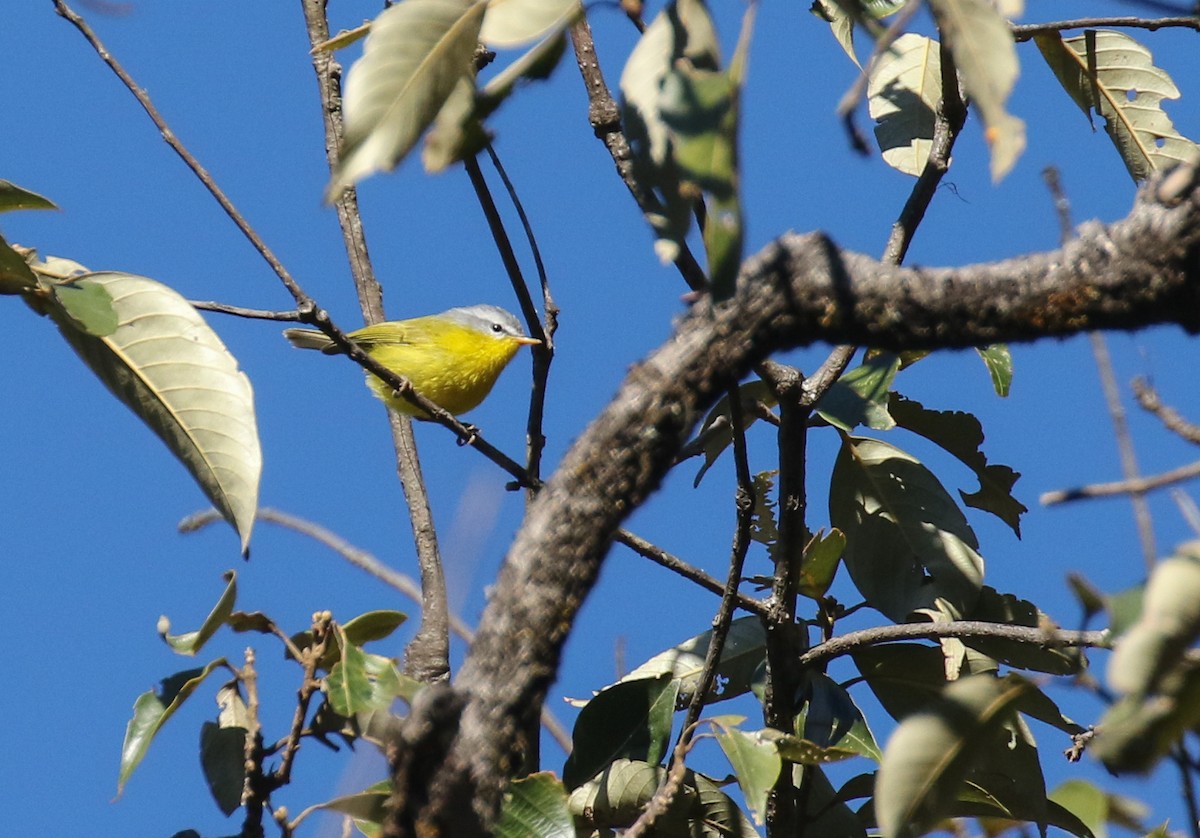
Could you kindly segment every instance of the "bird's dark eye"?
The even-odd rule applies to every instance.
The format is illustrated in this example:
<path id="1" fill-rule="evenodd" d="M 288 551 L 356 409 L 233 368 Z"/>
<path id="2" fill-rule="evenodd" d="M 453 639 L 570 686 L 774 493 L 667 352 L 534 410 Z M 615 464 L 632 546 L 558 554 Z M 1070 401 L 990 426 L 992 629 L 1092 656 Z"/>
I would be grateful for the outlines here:
<path id="1" fill-rule="evenodd" d="M 496 323 L 491 324 L 491 328 L 493 332 L 499 334 L 503 332 L 503 328 L 502 324 Z"/>

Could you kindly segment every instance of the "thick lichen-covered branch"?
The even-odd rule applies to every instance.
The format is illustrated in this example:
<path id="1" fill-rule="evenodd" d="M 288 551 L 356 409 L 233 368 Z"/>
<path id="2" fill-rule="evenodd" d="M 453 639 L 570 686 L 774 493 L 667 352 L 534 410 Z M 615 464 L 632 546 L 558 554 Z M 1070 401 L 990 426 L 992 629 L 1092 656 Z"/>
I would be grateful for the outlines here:
<path id="1" fill-rule="evenodd" d="M 505 779 L 520 759 L 525 718 L 539 709 L 557 669 L 563 645 L 620 523 L 655 490 L 703 412 L 753 365 L 777 351 L 817 341 L 878 346 L 893 349 L 950 348 L 1058 337 L 1095 329 L 1133 329 L 1173 322 L 1193 332 L 1200 328 L 1200 195 L 1196 170 L 1184 168 L 1144 187 L 1130 216 L 1110 226 L 1088 225 L 1063 249 L 995 263 L 940 269 L 897 268 L 840 249 L 821 234 L 784 235 L 745 263 L 734 298 L 717 305 L 703 299 L 681 320 L 670 340 L 629 372 L 618 394 L 575 443 L 533 504 L 507 557 L 471 649 L 454 687 L 428 702 L 441 710 L 442 726 L 433 726 L 416 707 L 409 721 L 408 749 L 396 770 L 400 783 L 390 834 L 484 835 L 499 805 Z"/>

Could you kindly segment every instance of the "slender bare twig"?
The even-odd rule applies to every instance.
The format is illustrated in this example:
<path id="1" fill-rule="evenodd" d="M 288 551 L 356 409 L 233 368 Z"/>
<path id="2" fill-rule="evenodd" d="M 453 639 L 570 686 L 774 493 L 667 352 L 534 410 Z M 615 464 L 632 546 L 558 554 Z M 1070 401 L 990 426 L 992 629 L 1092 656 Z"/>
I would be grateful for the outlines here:
<path id="1" fill-rule="evenodd" d="M 733 451 L 737 483 L 736 496 L 736 521 L 727 579 L 710 637 L 710 641 L 696 689 L 687 711 L 680 739 L 681 744 L 689 740 L 715 682 L 717 668 L 731 623 L 743 571 L 745 558 L 751 541 L 750 536 L 754 505 L 754 487 L 749 468 L 747 447 L 743 427 L 742 409 L 735 386 L 729 392 L 730 414 L 734 430 Z"/>
<path id="2" fill-rule="evenodd" d="M 216 183 L 209 173 L 182 143 L 165 121 L 147 94 L 110 52 L 83 18 L 70 8 L 64 0 L 52 0 L 57 13 L 75 27 L 90 44 L 104 63 L 111 69 L 134 96 L 158 129 L 164 140 L 189 168 L 273 270 L 299 304 L 309 299 L 278 258 Z"/>
<path id="3" fill-rule="evenodd" d="M 520 306 L 532 336 L 540 340 L 540 344 L 532 347 L 534 372 L 529 415 L 527 421 L 527 473 L 533 480 L 525 485 L 528 489 L 527 500 L 532 500 L 536 490 L 536 481 L 539 477 L 541 452 L 545 441 L 542 426 L 546 385 L 553 356 L 551 338 L 543 327 L 506 230 L 476 158 L 470 157 L 463 162 Z M 531 229 L 526 226 L 527 234 L 533 242 Z M 497 166 L 499 162 L 493 151 L 493 159 Z M 542 266 L 538 258 L 539 271 Z"/>
<path id="4" fill-rule="evenodd" d="M 312 696 L 321 690 L 321 681 L 316 674 L 319 663 L 325 652 L 331 635 L 332 621 L 330 612 L 326 611 L 315 616 L 311 628 L 313 643 L 302 651 L 300 661 L 303 669 L 302 682 L 297 694 L 297 703 L 279 766 L 270 777 L 271 788 L 277 788 L 289 784 L 295 758 L 300 746 L 300 741 Z"/>
<path id="5" fill-rule="evenodd" d="M 590 26 L 585 16 L 581 16 L 570 29 L 571 42 L 589 101 L 589 121 L 596 135 L 606 146 L 616 166 L 619 175 L 644 215 L 661 214 L 663 210 L 659 199 L 638 182 L 633 171 L 633 153 L 621 127 L 619 107 L 604 79 L 595 49 Z M 674 263 L 688 286 L 694 291 L 705 290 L 708 285 L 707 276 L 685 243 L 681 244 Z"/>
<path id="6" fill-rule="evenodd" d="M 1135 397 L 1142 408 L 1158 417 L 1165 427 L 1188 442 L 1200 445 L 1200 426 L 1190 422 L 1182 417 L 1180 413 L 1169 406 L 1163 404 L 1156 390 L 1144 379 L 1138 377 L 1133 380 L 1131 384 Z"/>
<path id="7" fill-rule="evenodd" d="M 257 838 L 263 835 L 263 814 L 268 804 L 271 788 L 263 769 L 264 755 L 259 706 L 256 660 L 254 649 L 247 647 L 244 653 L 244 666 L 239 670 L 238 679 L 246 688 L 246 708 L 247 728 L 245 738 L 245 773 L 243 783 L 242 806 L 245 811 L 241 833 L 248 838 Z"/>
<path id="8" fill-rule="evenodd" d="M 1200 805 L 1197 801 L 1195 786 L 1195 764 L 1181 739 L 1172 750 L 1171 758 L 1176 764 L 1179 770 L 1183 796 L 1189 815 L 1188 819 L 1192 838 L 1200 838 Z"/>
<path id="9" fill-rule="evenodd" d="M 902 263 L 913 237 L 950 165 L 952 150 L 967 118 L 967 109 L 960 92 L 956 68 L 951 52 L 943 42 L 939 49 L 942 94 L 936 113 L 930 153 L 897 221 L 893 225 L 892 231 L 885 249 L 882 261 L 898 265 Z"/>
<path id="10" fill-rule="evenodd" d="M 389 423 L 392 433 L 398 475 L 408 510 L 421 579 L 422 624 L 405 654 L 407 674 L 421 681 L 443 680 L 449 675 L 449 615 L 443 566 L 411 420 L 389 407 Z M 329 38 L 325 0 L 301 0 L 321 102 L 327 163 L 332 172 L 340 161 L 340 144 L 344 129 L 341 105 L 341 68 L 330 53 L 316 50 L 316 46 Z M 384 320 L 382 293 L 370 258 L 355 188 L 342 191 L 335 205 L 364 322 L 372 324 Z"/>
<path id="11" fill-rule="evenodd" d="M 1171 495 L 1184 519 L 1196 535 L 1200 537 L 1200 508 L 1189 494 L 1179 489 L 1173 489 Z"/>
<path id="12" fill-rule="evenodd" d="M 1022 626 L 975 621 L 953 621 L 944 623 L 916 623 L 880 626 L 842 634 L 814 647 L 800 656 L 799 664 L 804 667 L 813 666 L 852 653 L 861 648 L 905 640 L 951 638 L 990 638 L 1003 639 L 1050 648 L 1063 647 L 1110 648 L 1111 638 L 1108 630 L 1080 631 Z"/>
<path id="13" fill-rule="evenodd" d="M 1200 15 L 1150 18 L 1131 16 L 1092 17 L 1032 24 L 1011 25 L 1011 30 L 1016 41 L 1021 42 L 1030 40 L 1037 35 L 1054 33 L 1075 29 L 1102 28 L 1135 28 L 1153 31 L 1165 28 L 1187 28 L 1200 31 Z"/>
<path id="14" fill-rule="evenodd" d="M 485 145 L 490 159 L 506 190 L 523 227 L 537 271 L 542 297 L 544 325 L 535 319 L 530 324 L 531 331 L 536 326 L 541 329 L 543 344 L 532 348 L 533 366 L 529 413 L 527 423 L 527 442 L 526 469 L 533 478 L 540 478 L 541 460 L 546 441 L 543 429 L 545 403 L 550 367 L 553 360 L 554 340 L 559 310 L 551 292 L 547 274 L 532 226 L 517 192 L 491 142 Z M 529 499 L 534 493 L 530 490 Z"/>
<path id="15" fill-rule="evenodd" d="M 212 301 L 187 300 L 189 304 L 196 309 L 210 311 L 250 319 L 255 319 L 285 322 L 298 322 L 302 319 L 300 313 L 296 310 L 276 311 L 246 308 Z"/>
<path id="16" fill-rule="evenodd" d="M 718 595 L 723 595 L 726 589 L 724 585 L 710 575 L 640 537 L 626 530 L 618 530 L 614 540 L 628 547 L 640 555 Z M 737 592 L 735 598 L 736 606 L 744 610 L 762 616 L 766 615 L 766 605 L 741 593 Z"/>
<path id="17" fill-rule="evenodd" d="M 1187 480 L 1200 477 L 1200 460 L 1193 463 L 1153 476 L 1096 484 L 1047 492 L 1040 496 L 1039 501 L 1042 505 L 1047 506 L 1085 499 L 1135 494 L 1140 495 Z"/>

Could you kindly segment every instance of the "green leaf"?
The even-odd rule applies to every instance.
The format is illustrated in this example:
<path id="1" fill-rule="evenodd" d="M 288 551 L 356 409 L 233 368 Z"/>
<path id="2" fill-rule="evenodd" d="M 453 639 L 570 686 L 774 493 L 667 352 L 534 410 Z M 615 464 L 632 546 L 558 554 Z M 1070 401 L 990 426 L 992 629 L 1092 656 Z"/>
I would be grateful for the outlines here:
<path id="1" fill-rule="evenodd" d="M 847 535 L 847 544 L 843 559 L 854 582 L 869 604 L 896 622 L 904 622 L 912 611 L 933 607 L 941 597 L 959 613 L 968 613 L 978 596 L 983 576 L 983 560 L 977 551 L 978 542 L 965 517 L 934 475 L 911 455 L 878 440 L 846 436 L 835 464 L 830 485 L 830 522 Z"/>
<path id="2" fill-rule="evenodd" d="M 716 670 L 718 685 L 714 693 L 705 699 L 708 704 L 745 694 L 753 683 L 756 670 L 765 658 L 765 633 L 760 619 L 752 614 L 732 620 Z M 669 673 L 679 684 L 679 701 L 687 704 L 698 685 L 712 634 L 711 630 L 695 636 L 674 647 L 652 657 L 622 678 L 621 682 L 657 677 Z"/>
<path id="3" fill-rule="evenodd" d="M 113 333 L 101 338 L 78 329 L 71 319 L 51 312 L 65 339 L 105 385 L 152 429 L 186 467 L 210 501 L 237 530 L 246 553 L 256 513 L 262 459 L 250 382 L 217 336 L 192 306 L 171 288 L 146 278 L 122 273 L 104 272 L 85 275 L 89 283 L 101 286 L 111 297 L 119 324 Z"/>
<path id="4" fill-rule="evenodd" d="M 1141 618 L 1116 643 L 1115 649 L 1109 660 L 1107 673 L 1110 686 L 1121 694 L 1143 694 L 1155 692 L 1163 675 L 1176 665 L 1185 652 L 1200 635 L 1200 542 L 1191 542 L 1178 548 L 1175 555 L 1156 564 L 1145 589 Z"/>
<path id="5" fill-rule="evenodd" d="M 36 286 L 38 281 L 36 276 L 24 257 L 18 253 L 0 236 L 0 294 L 18 294 Z"/>
<path id="6" fill-rule="evenodd" d="M 549 772 L 539 772 L 514 781 L 507 788 L 498 821 L 493 828 L 493 834 L 499 838 L 576 838 L 574 822 L 568 807 L 568 795 L 562 783 Z"/>
<path id="7" fill-rule="evenodd" d="M 195 690 L 215 669 L 226 665 L 225 659 L 221 658 L 211 662 L 201 669 L 191 669 L 174 674 L 161 682 L 159 691 L 151 690 L 139 696 L 135 702 L 133 716 L 128 723 L 122 749 L 118 779 L 118 797 L 130 775 L 143 759 L 154 737 L 162 726 Z"/>
<path id="8" fill-rule="evenodd" d="M 358 828 L 368 835 L 371 824 L 377 827 L 383 823 L 387 812 L 386 804 L 392 793 L 392 785 L 387 779 L 373 784 L 360 792 L 335 798 L 326 802 L 309 806 L 292 820 L 292 826 L 297 826 L 311 814 L 319 810 L 333 811 L 351 817 Z"/>
<path id="9" fill-rule="evenodd" d="M 158 631 L 163 640 L 178 654 L 190 656 L 194 656 L 222 625 L 226 624 L 233 611 L 237 592 L 237 573 L 231 570 L 223 574 L 226 586 L 221 596 L 204 621 L 199 629 L 179 635 L 169 635 L 170 622 L 165 615 L 160 617 L 158 624 Z"/>
<path id="10" fill-rule="evenodd" d="M 899 721 L 920 710 L 936 699 L 946 682 L 942 653 L 936 647 L 911 643 L 897 643 L 884 646 L 866 647 L 854 652 L 852 656 L 863 678 L 886 712 Z"/>
<path id="11" fill-rule="evenodd" d="M 852 62 L 861 69 L 861 65 L 855 53 L 854 44 L 854 17 L 845 11 L 839 3 L 828 0 L 813 0 L 809 12 L 828 23 L 835 39 Z"/>
<path id="12" fill-rule="evenodd" d="M 908 33 L 902 35 L 871 64 L 867 93 L 869 114 L 876 122 L 875 133 L 884 161 L 899 171 L 914 176 L 920 175 L 930 155 L 937 110 L 942 96 L 940 55 L 938 42 L 920 35 Z"/>
<path id="13" fill-rule="evenodd" d="M 900 358 L 892 353 L 878 352 L 868 356 L 861 365 L 843 376 L 831 387 L 816 406 L 817 413 L 831 424 L 847 432 L 852 431 L 861 424 L 877 430 L 890 430 L 896 423 L 890 414 L 888 404 L 889 392 L 900 365 Z"/>
<path id="14" fill-rule="evenodd" d="M 352 66 L 346 78 L 344 102 L 345 134 L 341 160 L 326 192 L 326 200 L 334 201 L 344 190 L 375 171 L 391 171 L 405 157 L 437 115 L 463 76 L 468 76 L 487 4 L 470 0 L 406 0 L 383 11 L 372 24 L 362 57 Z"/>
<path id="15" fill-rule="evenodd" d="M 563 768 L 563 781 L 567 788 L 575 789 L 592 778 L 606 766 L 620 758 L 631 758 L 657 764 L 667 752 L 680 683 L 666 672 L 657 677 L 644 677 L 634 680 L 625 680 L 604 689 L 583 707 L 576 720 L 572 735 L 573 748 Z"/>
<path id="16" fill-rule="evenodd" d="M 976 348 L 976 351 L 988 369 L 996 394 L 1001 397 L 1007 397 L 1010 391 L 1013 374 L 1013 365 L 1011 353 L 1006 344 L 992 344 L 988 346 Z"/>
<path id="17" fill-rule="evenodd" d="M 47 286 L 57 304 L 60 315 L 68 320 L 77 331 L 96 337 L 106 337 L 113 334 L 118 326 L 118 316 L 114 308 L 112 296 L 104 286 L 84 278 L 51 283 Z"/>
<path id="18" fill-rule="evenodd" d="M 0 179 L 0 212 L 6 212 L 16 210 L 45 209 L 53 210 L 58 208 L 53 202 L 41 195 L 22 188 L 7 180 Z"/>
<path id="19" fill-rule="evenodd" d="M 777 740 L 786 735 L 778 731 L 761 731 L 749 733 L 740 730 L 736 727 L 745 717 L 725 716 L 707 720 L 716 728 L 715 737 L 730 763 L 753 820 L 756 824 L 763 825 L 768 796 L 779 776 L 782 764 Z M 759 735 L 768 733 L 776 736 Z"/>
<path id="20" fill-rule="evenodd" d="M 1072 779 L 1064 782 L 1049 794 L 1049 799 L 1075 815 L 1095 838 L 1107 838 L 1107 823 L 1112 823 L 1135 833 L 1143 834 L 1149 831 L 1143 820 L 1149 815 L 1149 808 L 1133 799 L 1109 793 L 1086 780 Z"/>
<path id="21" fill-rule="evenodd" d="M 479 111 L 481 116 L 494 112 L 516 87 L 519 82 L 542 80 L 547 79 L 558 64 L 565 51 L 566 43 L 566 34 L 555 33 L 541 41 L 488 80 L 479 94 Z"/>
<path id="22" fill-rule="evenodd" d="M 972 414 L 959 411 L 937 411 L 926 408 L 917 402 L 894 393 L 889 408 L 899 425 L 929 440 L 953 455 L 974 472 L 981 487 L 974 493 L 958 492 L 966 505 L 991 513 L 1004 522 L 1020 537 L 1020 516 L 1029 510 L 1013 496 L 1010 490 L 1021 475 L 1007 466 L 989 463 L 982 449 L 984 434 L 979 420 Z"/>
<path id="23" fill-rule="evenodd" d="M 1056 648 L 1049 644 L 1032 644 L 998 638 L 979 638 L 964 639 L 965 644 L 1013 667 L 1058 675 L 1077 674 L 1086 666 L 1086 661 L 1078 648 Z M 988 586 L 982 586 L 980 597 L 973 610 L 966 615 L 969 619 L 998 624 L 1042 628 L 1053 626 L 1052 621 L 1032 603 L 1009 594 L 1003 594 Z"/>
<path id="24" fill-rule="evenodd" d="M 882 755 L 864 716 L 846 689 L 823 673 L 814 672 L 809 674 L 800 711 L 794 721 L 795 734 L 821 748 L 828 749 L 835 748 L 865 757 L 878 762 Z"/>
<path id="25" fill-rule="evenodd" d="M 513 48 L 561 32 L 583 13 L 579 0 L 489 0 L 478 38 L 488 46 L 500 49 Z"/>
<path id="26" fill-rule="evenodd" d="M 1019 75 L 1019 65 L 1014 41 L 1008 24 L 989 0 L 930 0 L 930 5 L 939 29 L 955 60 L 965 92 L 980 115 L 985 128 L 985 138 L 991 150 L 991 170 L 993 181 L 999 181 L 1008 173 L 1025 147 L 1025 127 L 1023 121 L 1005 111 L 1005 103 Z"/>
<path id="27" fill-rule="evenodd" d="M 845 800 L 854 799 L 851 787 L 860 779 L 865 779 L 867 788 L 862 797 L 872 793 L 873 778 L 869 775 L 851 779 L 839 790 L 835 789 L 822 769 L 817 766 L 794 766 L 794 778 L 802 781 L 801 789 L 802 811 L 805 835 L 811 838 L 866 838 L 865 823 L 847 804 Z"/>
<path id="28" fill-rule="evenodd" d="M 1011 705 L 1028 686 L 1022 680 L 1000 680 L 987 676 L 970 676 L 949 684 L 937 700 L 924 709 L 905 718 L 897 728 L 887 744 L 876 781 L 875 810 L 883 835 L 888 837 L 916 835 L 939 820 L 952 807 L 974 758 L 1000 730 L 1011 711 Z"/>
<path id="29" fill-rule="evenodd" d="M 572 814 L 592 828 L 626 827 L 633 823 L 663 780 L 667 770 L 643 762 L 617 760 L 591 781 L 572 792 L 568 802 Z M 709 779 L 687 769 L 682 788 L 672 801 L 667 810 L 655 823 L 654 835 L 660 838 L 758 838 L 758 834 L 749 820 L 725 794 Z"/>
<path id="30" fill-rule="evenodd" d="M 201 729 L 200 742 L 201 764 L 209 790 L 222 813 L 229 816 L 240 807 L 245 778 L 247 730 L 236 727 L 224 727 L 214 722 L 204 722 Z"/>
<path id="31" fill-rule="evenodd" d="M 1105 608 L 1109 616 L 1109 630 L 1114 637 L 1119 637 L 1129 631 L 1141 619 L 1146 583 L 1142 583 L 1112 595 L 1105 596 L 1104 600 Z"/>
<path id="32" fill-rule="evenodd" d="M 1189 659 L 1181 663 L 1160 679 L 1157 693 L 1151 696 L 1130 695 L 1115 703 L 1098 721 L 1096 728 L 1100 733 L 1089 745 L 1089 753 L 1101 760 L 1110 771 L 1119 772 L 1129 771 L 1146 772 L 1178 744 L 1182 736 L 1200 724 L 1200 665 Z"/>
<path id="33" fill-rule="evenodd" d="M 1088 30 L 1084 34 L 1066 39 L 1054 32 L 1035 36 L 1037 46 L 1064 88 L 1089 119 L 1092 112 L 1105 119 L 1105 129 L 1134 180 L 1143 180 L 1153 172 L 1198 157 L 1197 145 L 1177 132 L 1162 106 L 1163 99 L 1179 99 L 1180 93 L 1168 74 L 1154 65 L 1150 50 L 1127 35 L 1114 30 Z"/>
<path id="34" fill-rule="evenodd" d="M 403 612 L 392 610 L 376 610 L 363 613 L 340 625 L 346 641 L 352 644 L 362 646 L 369 642 L 381 640 L 387 638 L 401 625 L 406 621 L 407 617 Z"/>
<path id="35" fill-rule="evenodd" d="M 331 707 L 337 714 L 348 717 L 377 710 L 386 710 L 405 688 L 399 673 L 393 661 L 385 656 L 365 653 L 359 646 L 349 641 L 340 627 L 334 627 L 339 636 L 340 660 L 332 666 L 325 680 L 325 684 Z"/>
<path id="36" fill-rule="evenodd" d="M 819 599 L 825 596 L 835 576 L 847 543 L 844 533 L 834 527 L 827 535 L 820 531 L 814 534 L 805 548 L 799 570 L 799 581 L 796 593 L 814 599 Z"/>

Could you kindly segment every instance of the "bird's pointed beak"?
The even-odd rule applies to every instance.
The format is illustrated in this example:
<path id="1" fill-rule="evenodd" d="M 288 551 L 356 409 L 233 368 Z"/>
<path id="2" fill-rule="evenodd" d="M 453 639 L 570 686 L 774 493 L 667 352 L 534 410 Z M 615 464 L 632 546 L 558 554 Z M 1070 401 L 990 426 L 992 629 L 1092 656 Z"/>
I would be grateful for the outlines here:
<path id="1" fill-rule="evenodd" d="M 519 344 L 524 345 L 541 345 L 542 343 L 541 339 L 523 336 L 515 337 L 512 339 Z"/>

